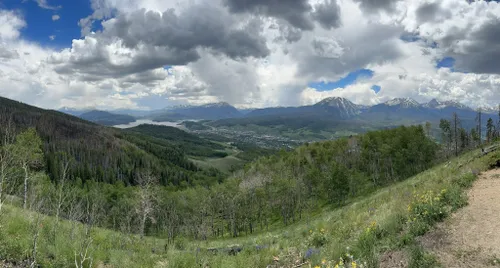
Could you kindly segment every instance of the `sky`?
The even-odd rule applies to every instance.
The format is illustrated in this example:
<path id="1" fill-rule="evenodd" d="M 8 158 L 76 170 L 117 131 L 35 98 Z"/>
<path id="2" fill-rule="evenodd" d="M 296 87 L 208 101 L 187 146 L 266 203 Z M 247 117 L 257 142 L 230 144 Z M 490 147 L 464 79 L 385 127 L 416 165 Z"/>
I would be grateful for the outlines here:
<path id="1" fill-rule="evenodd" d="M 446 0 L 291 0 L 283 1 L 247 0 L 0 0 L 0 96 L 51 109 L 66 107 L 81 109 L 158 109 L 173 105 L 227 102 L 241 108 L 308 105 L 329 97 L 343 97 L 361 105 L 374 105 L 397 97 L 409 97 L 423 103 L 433 99 L 458 101 L 473 107 L 494 107 L 500 103 L 500 6 L 497 1 Z"/>

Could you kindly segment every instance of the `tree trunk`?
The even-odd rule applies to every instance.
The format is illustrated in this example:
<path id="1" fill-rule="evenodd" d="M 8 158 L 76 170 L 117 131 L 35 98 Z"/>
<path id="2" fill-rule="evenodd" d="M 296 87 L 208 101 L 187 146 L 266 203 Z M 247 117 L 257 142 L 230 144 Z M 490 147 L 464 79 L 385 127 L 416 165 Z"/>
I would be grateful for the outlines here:
<path id="1" fill-rule="evenodd" d="M 2 210 L 3 200 L 3 188 L 5 173 L 5 168 L 4 163 L 1 163 L 0 170 L 0 214 Z"/>
<path id="2" fill-rule="evenodd" d="M 23 205 L 23 209 L 26 209 L 27 204 L 28 186 L 28 168 L 26 164 L 23 164 L 23 168 L 25 176 L 24 177 L 24 192 Z"/>
<path id="3" fill-rule="evenodd" d="M 140 230 L 140 238 L 143 239 L 144 237 L 145 229 L 145 225 L 147 217 L 147 213 L 144 212 L 142 216 Z"/>

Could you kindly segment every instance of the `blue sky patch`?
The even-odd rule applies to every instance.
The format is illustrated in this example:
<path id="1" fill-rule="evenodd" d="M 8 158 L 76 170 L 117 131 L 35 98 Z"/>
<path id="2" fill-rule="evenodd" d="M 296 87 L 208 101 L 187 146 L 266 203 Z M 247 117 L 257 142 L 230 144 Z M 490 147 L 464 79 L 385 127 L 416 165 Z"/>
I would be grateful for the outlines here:
<path id="1" fill-rule="evenodd" d="M 93 12 L 90 5 L 90 1 L 86 0 L 48 0 L 46 7 L 40 7 L 35 0 L 19 1 L 12 0 L 3 2 L 2 7 L 7 9 L 16 10 L 21 13 L 26 22 L 27 26 L 21 30 L 22 37 L 30 41 L 38 43 L 43 46 L 51 47 L 59 49 L 70 47 L 73 39 L 77 39 L 81 37 L 81 29 L 78 24 L 79 20 L 90 15 Z"/>
<path id="2" fill-rule="evenodd" d="M 366 69 L 360 69 L 350 73 L 344 77 L 336 81 L 330 82 L 321 81 L 309 83 L 308 87 L 314 88 L 318 91 L 326 91 L 333 90 L 337 88 L 345 88 L 345 87 L 355 83 L 358 79 L 366 78 L 370 79 L 369 78 L 373 77 L 374 72 L 372 70 Z"/>
<path id="3" fill-rule="evenodd" d="M 374 85 L 370 88 L 376 93 L 378 93 L 381 89 L 382 88 L 378 85 Z"/>
<path id="4" fill-rule="evenodd" d="M 400 36 L 400 39 L 406 42 L 415 42 L 421 40 L 421 38 L 416 34 L 409 33 L 405 33 Z"/>
<path id="5" fill-rule="evenodd" d="M 450 68 L 453 72 L 453 68 L 455 63 L 455 59 L 451 57 L 445 57 L 437 62 L 436 67 L 437 68 Z"/>

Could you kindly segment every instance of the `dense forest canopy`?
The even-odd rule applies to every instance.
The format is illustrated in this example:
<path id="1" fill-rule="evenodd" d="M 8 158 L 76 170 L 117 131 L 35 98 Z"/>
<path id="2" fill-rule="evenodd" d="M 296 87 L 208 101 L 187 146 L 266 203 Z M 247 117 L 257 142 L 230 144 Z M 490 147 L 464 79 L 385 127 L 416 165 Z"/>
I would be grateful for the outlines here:
<path id="1" fill-rule="evenodd" d="M 79 179 L 83 181 L 91 180 L 99 182 L 113 183 L 122 182 L 126 185 L 134 184 L 138 172 L 144 169 L 150 170 L 159 176 L 160 182 L 164 185 L 181 186 L 185 187 L 199 183 L 208 184 L 222 180 L 225 175 L 213 170 L 201 170 L 186 158 L 188 153 L 205 155 L 210 154 L 217 155 L 216 147 L 213 143 L 200 139 L 196 141 L 201 148 L 199 152 L 191 144 L 194 138 L 183 143 L 166 141 L 159 141 L 155 137 L 140 134 L 149 127 L 139 127 L 133 131 L 128 132 L 101 126 L 59 112 L 41 109 L 0 97 L 0 136 L 5 136 L 7 132 L 18 133 L 30 127 L 34 127 L 44 142 L 43 148 L 46 170 L 53 178 L 57 178 L 60 159 L 56 156 L 60 152 L 65 152 L 76 160 L 70 169 L 69 173 L 74 180 Z M 166 133 L 175 130 L 175 137 L 190 136 L 188 134 L 176 129 L 164 129 Z M 184 151 L 186 144 L 190 145 L 190 150 Z M 202 147 L 205 142 L 207 146 Z"/>
<path id="2" fill-rule="evenodd" d="M 96 180 L 70 180 L 72 173 L 68 172 L 73 165 L 77 165 L 79 160 L 64 152 L 56 153 L 57 164 L 53 168 L 59 171 L 52 174 L 53 180 L 43 175 L 36 175 L 41 167 L 31 165 L 24 184 L 28 192 L 25 203 L 30 204 L 38 198 L 53 200 L 46 213 L 74 220 L 87 221 L 89 217 L 75 216 L 74 211 L 78 207 L 98 207 L 92 216 L 92 221 L 101 226 L 127 232 L 168 237 L 172 241 L 180 235 L 200 239 L 223 236 L 238 236 L 268 229 L 272 224 L 288 225 L 304 217 L 308 217 L 324 205 L 341 206 L 358 196 L 371 192 L 384 185 L 403 180 L 431 166 L 436 160 L 437 144 L 427 137 L 422 126 L 414 126 L 374 132 L 361 136 L 330 141 L 307 144 L 291 151 L 283 151 L 278 155 L 263 157 L 225 181 L 221 181 L 208 187 L 196 186 L 181 190 L 163 186 L 162 174 L 153 168 L 138 170 L 134 177 L 134 186 L 127 187 L 122 180 L 112 184 Z M 14 163 L 8 167 L 15 174 L 5 184 L 9 194 L 23 196 L 22 168 Z M 2 146 L 4 152 L 9 153 L 11 148 L 19 147 L 19 143 L 13 142 Z M 35 133 L 33 128 L 28 130 L 23 133 Z"/>

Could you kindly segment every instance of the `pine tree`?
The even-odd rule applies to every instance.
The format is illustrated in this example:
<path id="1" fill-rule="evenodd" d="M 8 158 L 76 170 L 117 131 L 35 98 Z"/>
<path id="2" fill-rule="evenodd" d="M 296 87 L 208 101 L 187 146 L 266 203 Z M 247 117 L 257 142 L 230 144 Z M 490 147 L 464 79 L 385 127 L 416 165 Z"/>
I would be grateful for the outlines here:
<path id="1" fill-rule="evenodd" d="M 487 121 L 487 141 L 488 143 L 492 141 L 494 136 L 495 130 L 494 122 L 492 118 L 489 118 Z"/>
<path id="2" fill-rule="evenodd" d="M 440 121 L 440 125 L 439 126 L 442 132 L 442 142 L 446 144 L 447 146 L 447 152 L 451 150 L 451 140 L 452 142 L 451 135 L 451 122 L 445 119 L 441 119 Z"/>
<path id="3" fill-rule="evenodd" d="M 477 128 L 477 132 L 479 139 L 479 146 L 481 146 L 482 142 L 482 121 L 481 123 L 482 117 L 482 112 L 481 108 L 478 108 L 477 113 L 476 119 L 477 125 L 476 130 Z"/>
<path id="4" fill-rule="evenodd" d="M 453 136 L 455 148 L 455 156 L 458 156 L 458 150 L 459 134 L 460 124 L 460 120 L 457 114 L 458 113 L 453 113 Z"/>

